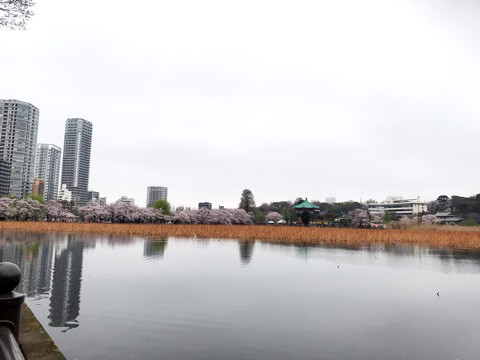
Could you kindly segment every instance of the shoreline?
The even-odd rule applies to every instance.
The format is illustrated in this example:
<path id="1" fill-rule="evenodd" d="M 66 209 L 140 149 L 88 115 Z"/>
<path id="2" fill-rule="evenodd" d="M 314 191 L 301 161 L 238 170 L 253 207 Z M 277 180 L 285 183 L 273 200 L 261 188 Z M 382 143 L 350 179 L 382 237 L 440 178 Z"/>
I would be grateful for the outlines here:
<path id="1" fill-rule="evenodd" d="M 464 249 L 480 249 L 480 228 L 466 228 L 439 226 L 396 230 L 390 229 L 381 229 L 326 228 L 295 226 L 246 225 L 185 225 L 163 224 L 131 224 L 36 222 L 19 222 L 5 221 L 0 223 L 0 231 L 7 231 L 35 233 L 56 233 L 131 236 L 152 236 L 162 238 L 172 237 L 177 238 L 226 239 L 233 239 L 247 241 L 257 241 L 270 243 L 298 245 L 339 245 L 357 246 L 375 244 L 394 244 L 421 245 L 439 248 Z"/>

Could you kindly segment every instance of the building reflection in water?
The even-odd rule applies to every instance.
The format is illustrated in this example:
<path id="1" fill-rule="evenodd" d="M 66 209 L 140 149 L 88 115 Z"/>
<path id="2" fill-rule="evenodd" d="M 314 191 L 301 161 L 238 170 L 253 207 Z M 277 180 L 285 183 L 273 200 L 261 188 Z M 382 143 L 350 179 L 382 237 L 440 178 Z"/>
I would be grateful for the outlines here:
<path id="1" fill-rule="evenodd" d="M 241 261 L 243 265 L 249 264 L 252 258 L 255 242 L 253 241 L 238 241 Z"/>
<path id="2" fill-rule="evenodd" d="M 168 243 L 168 239 L 145 239 L 144 242 L 144 246 L 143 255 L 145 259 L 152 260 L 162 259 L 164 256 L 165 251 Z"/>
<path id="3" fill-rule="evenodd" d="M 8 261 L 16 264 L 20 267 L 22 276 L 16 291 L 24 293 L 30 297 L 36 296 L 41 297 L 47 296 L 50 290 L 51 275 L 53 256 L 53 242 L 49 241 L 42 241 L 42 235 L 35 235 L 18 233 L 18 234 L 7 235 L 5 240 L 5 245 L 0 248 L 0 255 L 1 261 Z"/>
<path id="4" fill-rule="evenodd" d="M 53 234 L 39 235 L 17 233 L 13 234 L 4 234 L 0 248 L 0 261 L 7 261 L 17 264 L 21 270 L 21 281 L 16 290 L 25 293 L 28 297 L 47 298 L 50 294 L 50 313 L 48 317 L 50 321 L 49 326 L 56 327 L 64 327 L 68 330 L 79 326 L 77 319 L 80 311 L 80 294 L 82 277 L 83 255 L 84 247 L 95 247 L 95 242 L 88 241 L 81 236 Z"/>
<path id="5" fill-rule="evenodd" d="M 53 269 L 52 283 L 52 287 L 50 299 L 50 314 L 48 317 L 50 320 L 49 326 L 56 327 L 67 327 L 65 331 L 80 326 L 77 320 L 80 310 L 80 295 L 82 275 L 84 241 L 73 235 L 67 235 L 63 241 L 57 241 L 55 244 L 55 257 Z"/>

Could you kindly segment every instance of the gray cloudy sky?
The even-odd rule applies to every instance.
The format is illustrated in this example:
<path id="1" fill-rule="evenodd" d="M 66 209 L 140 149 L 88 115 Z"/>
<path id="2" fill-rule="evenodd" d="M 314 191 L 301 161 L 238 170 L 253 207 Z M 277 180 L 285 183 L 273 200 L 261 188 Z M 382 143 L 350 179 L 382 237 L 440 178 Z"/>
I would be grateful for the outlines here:
<path id="1" fill-rule="evenodd" d="M 90 187 L 112 202 L 122 195 L 134 197 L 138 205 L 144 205 L 147 185 L 161 185 L 169 187 L 169 200 L 175 205 L 195 206 L 202 200 L 230 207 L 237 206 L 242 189 L 250 187 L 258 203 L 307 197 L 320 200 L 333 195 L 337 200 L 384 199 L 388 194 L 433 199 L 442 194 L 472 195 L 480 192 L 480 168 L 478 163 L 480 123 L 480 4 L 477 0 L 253 1 L 188 1 L 38 0 L 36 14 L 24 32 L 1 31 L 0 98 L 13 98 L 30 102 L 40 109 L 39 141 L 63 146 L 64 121 L 69 117 L 82 117 L 94 123 Z"/>

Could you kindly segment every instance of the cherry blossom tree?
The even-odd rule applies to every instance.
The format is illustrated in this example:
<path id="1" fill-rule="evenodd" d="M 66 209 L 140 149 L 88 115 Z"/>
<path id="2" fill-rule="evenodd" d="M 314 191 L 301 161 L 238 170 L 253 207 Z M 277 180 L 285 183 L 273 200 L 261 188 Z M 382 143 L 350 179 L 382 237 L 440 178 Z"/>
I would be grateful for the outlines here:
<path id="1" fill-rule="evenodd" d="M 19 29 L 25 29 L 26 21 L 30 19 L 34 14 L 31 9 L 35 3 L 33 0 L 0 0 L 0 28 Z"/>
<path id="2" fill-rule="evenodd" d="M 432 225 L 440 222 L 440 220 L 434 215 L 429 214 L 418 217 L 418 216 L 413 218 L 412 221 L 412 223 L 416 222 L 417 223 L 420 225 Z"/>
<path id="3" fill-rule="evenodd" d="M 280 213 L 276 212 L 269 212 L 266 216 L 267 221 L 274 221 L 272 222 L 276 223 L 281 220 L 282 220 L 282 215 Z"/>
<path id="4" fill-rule="evenodd" d="M 172 212 L 171 221 L 176 224 L 222 224 L 226 225 L 233 224 L 253 224 L 252 216 L 242 209 L 229 209 L 217 210 L 202 209 L 198 210 L 184 210 Z"/>
<path id="5" fill-rule="evenodd" d="M 41 218 L 43 211 L 43 205 L 39 201 L 28 198 L 27 199 L 23 199 L 15 201 L 15 216 L 14 216 L 16 220 L 33 220 L 37 221 Z"/>
<path id="6" fill-rule="evenodd" d="M 404 215 L 398 221 L 401 226 L 406 227 L 412 226 L 415 222 L 416 220 L 409 217 L 405 215 Z"/>
<path id="7" fill-rule="evenodd" d="M 371 218 L 370 214 L 367 210 L 361 209 L 355 209 L 349 213 L 352 219 L 352 225 L 355 227 L 369 227 L 371 224 Z"/>
<path id="8" fill-rule="evenodd" d="M 11 219 L 15 212 L 15 207 L 14 209 L 15 204 L 15 200 L 7 197 L 1 197 L 0 200 L 0 218 L 7 220 L 7 219 Z"/>
<path id="9" fill-rule="evenodd" d="M 69 212 L 68 210 L 64 209 L 62 203 L 57 201 L 51 200 L 53 201 L 49 201 L 45 208 L 45 213 L 47 221 L 70 222 L 76 220 L 76 216 Z"/>
<path id="10" fill-rule="evenodd" d="M 371 221 L 374 223 L 378 224 L 382 224 L 384 221 L 384 214 L 382 213 L 374 213 L 372 214 L 371 215 Z"/>

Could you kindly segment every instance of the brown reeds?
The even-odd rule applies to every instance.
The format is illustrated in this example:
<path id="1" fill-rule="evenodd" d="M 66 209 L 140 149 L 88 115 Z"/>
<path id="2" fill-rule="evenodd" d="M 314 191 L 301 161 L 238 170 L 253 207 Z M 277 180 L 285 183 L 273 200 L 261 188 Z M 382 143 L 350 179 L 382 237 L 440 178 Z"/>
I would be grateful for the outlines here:
<path id="1" fill-rule="evenodd" d="M 480 249 L 480 227 L 467 231 L 459 227 L 447 227 L 443 226 L 400 230 L 391 230 L 336 228 L 321 228 L 297 226 L 293 227 L 285 226 L 251 226 L 229 225 L 206 225 L 130 224 L 78 223 L 26 222 L 0 222 L 0 231 L 12 231 L 48 233 L 103 234 L 126 236 L 153 236 L 157 237 L 233 239 L 251 241 L 255 240 L 273 243 L 305 245 L 356 246 L 375 244 L 416 244 L 430 247 L 464 249 Z"/>

